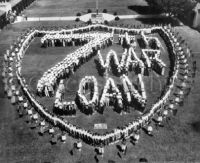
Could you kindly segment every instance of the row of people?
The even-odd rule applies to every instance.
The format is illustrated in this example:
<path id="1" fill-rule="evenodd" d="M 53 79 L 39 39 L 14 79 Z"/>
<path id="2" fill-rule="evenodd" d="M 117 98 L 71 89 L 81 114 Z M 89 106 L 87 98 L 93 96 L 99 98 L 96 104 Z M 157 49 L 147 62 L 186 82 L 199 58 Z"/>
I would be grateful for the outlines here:
<path id="1" fill-rule="evenodd" d="M 140 94 L 136 89 L 129 79 L 128 76 L 124 75 L 121 78 L 122 81 L 123 91 L 125 95 L 126 99 L 126 100 L 129 104 L 133 103 L 131 102 L 135 100 L 144 108 L 146 105 L 146 100 L 147 100 L 145 91 L 143 85 L 144 87 L 143 83 L 142 86 L 140 83 L 141 88 L 141 92 L 145 92 Z M 139 80 L 140 82 L 142 81 L 140 80 Z"/>
<path id="2" fill-rule="evenodd" d="M 68 76 L 71 73 L 69 72 L 74 73 L 75 69 L 86 61 L 91 57 L 96 54 L 96 52 L 99 47 L 99 46 L 106 45 L 108 39 L 109 39 L 112 37 L 110 33 L 96 33 L 96 37 L 87 44 L 78 49 L 74 52 L 67 55 L 67 56 L 62 62 L 58 63 L 53 67 L 46 72 L 44 74 L 40 80 L 38 82 L 37 87 L 37 91 L 40 95 L 44 94 L 44 92 L 48 92 L 48 91 L 52 94 L 45 93 L 45 94 L 46 96 L 50 96 L 54 94 L 54 91 L 55 85 L 58 79 Z"/>
<path id="3" fill-rule="evenodd" d="M 105 74 L 114 67 L 116 69 L 112 69 L 112 71 L 115 71 L 115 75 L 116 74 L 119 76 L 123 74 L 128 74 L 128 71 L 135 69 L 138 71 L 135 73 L 141 73 L 143 74 L 145 66 L 142 60 L 140 59 L 139 58 L 133 49 L 133 47 L 129 47 L 131 48 L 125 49 L 125 50 L 123 54 L 122 53 L 121 61 L 119 61 L 117 55 L 115 51 L 111 50 L 109 52 L 106 57 L 106 60 L 104 61 L 101 53 L 98 50 L 98 67 L 102 73 L 103 71 L 104 73 Z"/>
<path id="4" fill-rule="evenodd" d="M 2 29 L 7 25 L 10 23 L 12 23 L 14 20 L 11 21 L 10 18 L 13 17 L 12 19 L 15 19 L 16 17 L 17 16 L 28 6 L 36 0 L 21 0 L 13 6 L 12 5 L 12 9 L 8 12 L 10 13 L 4 13 L 1 15 L 0 16 L 0 29 Z M 9 0 L 5 0 L 7 1 Z"/>
<path id="5" fill-rule="evenodd" d="M 65 89 L 64 83 L 64 79 L 60 80 L 58 88 L 55 95 L 54 110 L 55 113 L 61 115 L 75 115 L 76 113 L 77 107 L 75 101 L 68 102 L 64 101 L 63 102 Z"/>
<path id="6" fill-rule="evenodd" d="M 144 108 L 146 104 L 146 94 L 144 88 L 144 84 L 142 81 L 142 76 L 140 75 L 138 76 L 141 94 L 140 96 L 140 94 L 132 84 L 128 78 L 128 77 L 124 75 L 124 76 L 121 77 L 123 87 L 123 91 L 127 98 L 128 94 L 130 94 L 130 95 L 129 99 L 127 99 L 121 98 L 121 94 L 116 86 L 112 78 L 107 79 L 106 84 L 104 88 L 103 93 L 100 100 L 99 101 L 98 84 L 96 78 L 93 76 L 87 76 L 81 80 L 80 84 L 79 85 L 79 89 L 77 93 L 77 100 L 74 100 L 79 104 L 77 104 L 81 110 L 83 112 L 87 114 L 92 113 L 94 113 L 95 110 L 99 108 L 103 109 L 104 107 L 108 107 L 113 105 L 117 107 L 114 108 L 121 108 L 122 111 L 122 107 L 124 104 L 124 108 L 128 108 L 127 107 L 132 105 L 133 101 L 136 99 L 140 106 Z M 62 97 L 64 93 L 64 88 L 63 81 L 62 79 L 58 87 L 55 98 L 56 98 L 55 103 L 56 106 L 59 107 L 58 106 L 62 107 Z M 89 93 L 91 100 L 88 100 L 85 93 L 87 89 L 90 89 Z M 129 103 L 125 103 L 126 100 Z M 122 106 L 117 106 L 120 104 Z"/>
<path id="7" fill-rule="evenodd" d="M 143 30 L 141 33 L 142 38 L 145 43 L 146 48 L 153 48 L 155 50 L 160 50 L 158 49 L 162 48 L 162 46 L 158 38 L 153 36 L 148 36 L 146 35 L 150 33 L 147 32 L 146 34 Z M 153 41 L 155 45 L 153 47 L 152 43 Z"/>
<path id="8" fill-rule="evenodd" d="M 165 71 L 166 65 L 161 59 L 160 56 L 161 51 L 159 50 L 146 49 L 142 49 L 142 58 L 147 66 L 147 70 L 149 71 L 149 69 L 153 69 L 157 74 L 158 72 L 158 74 L 163 76 Z"/>
<path id="9" fill-rule="evenodd" d="M 79 85 L 79 90 L 77 92 L 77 96 L 80 107 L 81 108 L 83 112 L 90 113 L 93 113 L 95 108 L 96 105 L 97 107 L 99 93 L 98 88 L 98 84 L 96 78 L 93 76 L 86 76 L 86 77 L 82 79 Z M 89 93 L 91 100 L 88 100 L 86 97 L 86 90 L 90 90 Z M 87 109 L 91 110 L 88 112 Z"/>
<path id="10" fill-rule="evenodd" d="M 122 110 L 123 108 L 123 101 L 121 93 L 115 84 L 114 80 L 112 78 L 108 78 L 106 81 L 105 88 L 104 86 L 103 92 L 101 98 L 99 102 L 100 103 L 100 107 L 102 110 L 105 106 L 109 106 L 110 104 L 110 99 L 113 100 L 114 105 L 116 105 L 118 109 Z"/>
<path id="11" fill-rule="evenodd" d="M 167 102 L 169 98 L 173 91 L 172 91 L 175 84 L 179 74 L 180 68 L 184 68 L 184 71 L 187 75 L 187 66 L 185 66 L 187 63 L 187 57 L 182 57 L 188 55 L 183 53 L 182 54 L 183 50 L 178 43 L 173 37 L 174 36 L 171 32 L 170 29 L 160 28 L 161 32 L 169 39 L 170 46 L 174 50 L 169 50 L 174 57 L 175 55 L 175 60 L 173 61 L 174 65 L 173 72 L 170 77 L 170 81 L 164 95 L 159 99 L 157 103 L 153 105 L 149 112 L 125 126 L 121 128 L 116 129 L 111 132 L 102 135 L 96 134 L 71 124 L 65 120 L 57 116 L 53 115 L 46 109 L 37 101 L 32 93 L 30 93 L 25 81 L 21 75 L 19 69 L 16 70 L 16 73 L 18 81 L 23 90 L 23 92 L 26 98 L 29 99 L 30 103 L 41 116 L 45 117 L 46 121 L 47 121 L 66 130 L 68 133 L 74 137 L 79 138 L 86 142 L 95 146 L 108 145 L 112 143 L 122 139 L 124 137 L 126 138 L 142 127 L 145 127 L 150 134 L 153 128 L 147 125 L 153 116 L 155 116 L 158 111 L 162 111 L 163 107 Z M 8 69 L 11 68 L 9 64 L 14 62 L 12 60 L 16 59 L 15 61 L 20 62 L 22 58 L 17 59 L 19 57 L 13 57 L 12 56 L 11 52 L 8 57 L 9 58 L 6 62 L 7 67 L 6 68 L 5 76 L 7 77 L 9 73 Z M 23 42 L 22 46 L 28 45 L 28 41 L 30 44 L 31 38 L 26 37 L 25 41 Z M 38 119 L 38 114 L 34 114 L 33 119 Z M 169 110 L 174 109 L 170 105 L 168 108 Z M 35 36 L 34 31 L 28 34 L 32 34 Z M 13 52 L 18 56 L 19 52 Z M 20 51 L 22 47 L 20 47 L 19 51 Z M 24 46 L 23 49 L 27 49 Z M 167 113 L 165 110 L 165 116 Z M 139 136 L 135 136 L 136 139 Z M 159 118 L 159 122 L 160 120 L 162 118 Z M 12 79 L 12 74 L 11 77 Z M 113 82 L 108 82 L 111 83 Z M 31 115 L 31 111 L 30 112 Z"/>
<path id="12" fill-rule="evenodd" d="M 71 45 L 76 46 L 80 46 L 85 44 L 89 42 L 96 37 L 96 33 L 84 33 L 80 34 L 78 33 L 72 34 L 74 33 L 68 34 L 63 34 L 58 33 L 54 34 L 48 34 L 41 38 L 42 47 L 48 47 L 53 46 L 51 47 L 58 46 L 63 46 L 63 47 Z"/>
<path id="13" fill-rule="evenodd" d="M 65 115 L 69 116 L 69 115 L 71 116 L 76 115 L 77 107 L 76 103 L 75 102 L 75 101 L 68 102 L 64 101 L 64 102 L 56 100 L 54 104 L 54 113 L 58 114 L 59 115 Z"/>

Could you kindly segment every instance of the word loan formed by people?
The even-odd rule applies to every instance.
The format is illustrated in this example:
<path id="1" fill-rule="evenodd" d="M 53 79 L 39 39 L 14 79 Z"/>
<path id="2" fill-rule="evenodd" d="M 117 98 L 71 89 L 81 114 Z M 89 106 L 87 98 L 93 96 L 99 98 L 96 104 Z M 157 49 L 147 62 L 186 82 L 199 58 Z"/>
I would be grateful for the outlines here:
<path id="1" fill-rule="evenodd" d="M 194 84 L 196 62 L 189 42 L 185 41 L 172 23 L 147 24 L 139 25 L 133 23 L 138 19 L 150 19 L 147 14 L 144 18 L 140 15 L 130 16 L 114 14 L 108 14 L 105 8 L 102 13 L 98 7 L 103 4 L 97 0 L 95 12 L 88 9 L 88 13 L 84 15 L 80 13 L 73 17 L 41 17 L 37 19 L 20 13 L 22 9 L 29 10 L 33 8 L 19 7 L 12 11 L 12 3 L 10 12 L 18 15 L 4 28 L 10 28 L 28 23 L 35 24 L 22 31 L 8 48 L 3 51 L 2 76 L 4 94 L 12 105 L 17 111 L 21 120 L 26 120 L 24 124 L 34 130 L 30 134 L 38 133 L 35 139 L 45 139 L 40 146 L 50 143 L 50 148 L 62 147 L 66 149 L 65 153 L 69 160 L 78 162 L 83 160 L 99 162 L 149 162 L 142 152 L 139 160 L 133 158 L 135 151 L 144 151 L 143 146 L 147 141 L 153 147 L 159 139 L 160 132 L 172 130 L 169 126 L 173 127 L 181 124 L 174 124 L 174 119 L 183 105 L 185 99 L 189 100 L 188 96 Z M 36 4 L 44 0 L 25 2 L 21 0 L 21 5 Z M 162 16 L 168 19 L 170 15 L 159 14 L 157 21 Z M 56 27 L 60 22 L 71 24 Z M 119 22 L 125 21 L 133 24 L 127 25 Z M 93 154 L 94 160 L 89 160 Z M 45 142 L 47 137 L 49 142 Z M 6 4 L 10 2 L 1 2 Z"/>

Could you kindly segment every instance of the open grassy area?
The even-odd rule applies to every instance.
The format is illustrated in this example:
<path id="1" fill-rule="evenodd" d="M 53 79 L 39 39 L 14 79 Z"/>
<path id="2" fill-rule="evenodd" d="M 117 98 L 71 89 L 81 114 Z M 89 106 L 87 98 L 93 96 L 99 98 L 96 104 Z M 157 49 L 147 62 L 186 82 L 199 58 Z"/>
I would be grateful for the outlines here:
<path id="1" fill-rule="evenodd" d="M 22 63 L 23 70 L 22 73 L 31 89 L 31 91 L 36 92 L 36 88 L 37 82 L 41 77 L 43 73 L 53 66 L 58 62 L 63 60 L 68 54 L 72 52 L 76 49 L 81 47 L 57 47 L 41 48 L 40 38 L 36 38 L 32 43 L 26 54 Z M 137 108 L 132 107 L 129 114 L 121 116 L 121 115 L 113 110 L 113 108 L 106 108 L 103 115 L 97 113 L 93 116 L 87 116 L 78 110 L 77 111 L 76 117 L 66 117 L 67 120 L 73 124 L 90 130 L 94 132 L 100 133 L 104 133 L 112 130 L 115 128 L 124 126 L 135 119 L 140 115 L 137 111 Z M 86 76 L 95 76 L 97 79 L 99 90 L 101 93 L 105 85 L 106 79 L 98 74 L 95 62 L 99 57 L 95 56 L 91 60 L 80 67 L 74 74 L 65 81 L 65 100 L 70 101 L 74 100 L 79 87 L 79 84 L 82 78 Z M 168 53 L 164 41 L 160 38 L 163 46 L 161 58 L 166 64 L 167 66 L 165 73 L 165 76 L 158 76 L 153 70 L 150 74 L 150 76 L 144 76 L 145 89 L 147 93 L 147 100 L 148 98 L 147 107 L 148 110 L 152 104 L 156 102 L 160 95 L 163 88 L 164 88 L 168 74 L 169 62 Z M 102 55 L 105 61 L 108 51 L 112 50 L 116 51 L 119 61 L 124 49 L 119 44 L 115 44 L 110 47 L 101 50 Z M 37 99 L 45 106 L 48 106 L 49 110 L 52 110 L 53 102 L 55 101 L 55 97 L 49 98 L 46 97 Z M 99 130 L 94 130 L 94 125 L 99 123 L 106 123 L 108 126 L 108 130 L 103 131 Z M 137 80 L 137 76 L 132 70 L 128 76 L 131 81 L 139 87 Z M 109 77 L 113 78 L 116 85 L 122 85 L 120 78 L 116 76 L 111 72 L 109 72 Z M 136 50 L 139 58 L 141 51 L 139 45 Z M 156 34 L 155 37 L 159 37 Z"/>
<path id="2" fill-rule="evenodd" d="M 94 13 L 96 10 L 96 1 L 94 0 L 60 0 L 55 3 L 55 1 L 53 0 L 38 0 L 32 4 L 25 12 L 26 15 L 30 17 L 38 17 L 47 16 L 45 17 L 54 16 L 74 16 L 79 12 L 83 14 L 88 12 L 86 10 L 91 9 Z M 99 11 L 102 13 L 103 9 L 107 9 L 108 13 L 112 13 L 116 12 L 119 14 L 135 14 L 136 12 L 129 8 L 134 5 L 147 5 L 145 1 L 143 0 L 122 0 L 124 1 L 118 0 L 99 0 Z"/>
<path id="3" fill-rule="evenodd" d="M 196 31 L 185 26 L 175 27 L 175 31 L 181 35 L 188 43 L 194 53 L 194 58 L 197 62 L 197 69 L 195 83 L 192 88 L 191 94 L 185 99 L 184 106 L 180 108 L 176 117 L 172 117 L 170 123 L 166 123 L 164 128 L 155 129 L 153 138 L 141 133 L 140 143 L 135 146 L 128 142 L 128 149 L 126 157 L 120 158 L 117 154 L 117 150 L 115 145 L 110 146 L 105 148 L 105 155 L 99 162 L 106 163 L 110 160 L 116 161 L 118 163 L 131 163 L 138 162 L 141 157 L 145 157 L 151 162 L 200 162 L 200 92 L 199 81 L 200 83 L 200 48 L 199 44 L 200 40 L 200 34 Z M 60 143 L 53 145 L 49 144 L 50 137 L 49 135 L 39 136 L 36 131 L 32 131 L 29 127 L 29 125 L 25 123 L 23 118 L 19 119 L 16 110 L 4 94 L 3 89 L 2 77 L 0 77 L 0 162 L 4 163 L 43 163 L 47 162 L 54 163 L 91 163 L 95 162 L 94 157 L 94 149 L 84 143 L 84 145 L 81 153 L 77 153 L 72 156 L 69 152 L 72 148 L 74 140 L 68 136 L 65 144 Z M 39 40 L 35 40 L 29 49 L 23 63 L 25 77 L 26 77 L 30 80 L 29 84 L 34 92 L 37 80 L 42 74 L 45 71 L 57 62 L 62 60 L 69 52 L 74 50 L 74 48 L 57 48 L 41 49 L 40 46 Z M 69 6 L 69 4 L 63 5 L 60 0 L 59 3 L 53 4 L 56 1 L 39 0 L 29 8 L 26 10 L 27 14 L 38 16 L 47 15 L 59 16 L 62 12 L 64 14 L 60 16 L 70 15 L 74 15 L 78 11 L 85 11 L 89 5 L 82 6 L 83 2 L 79 0 L 80 6 L 72 12 L 72 5 L 77 6 L 76 4 L 71 3 L 70 9 L 61 6 Z M 27 23 L 23 23 L 11 25 L 2 31 L 0 33 L 0 60 L 2 61 L 3 57 L 2 55 L 9 46 L 17 37 L 22 32 L 27 28 L 33 26 L 65 26 L 76 22 L 31 22 Z M 77 71 L 78 75 L 72 76 L 70 80 L 75 81 L 79 80 L 90 70 L 81 69 Z M 125 20 L 120 23 L 135 24 L 136 21 Z M 45 2 L 53 7 L 48 9 L 47 4 L 42 7 L 36 5 L 41 4 Z M 112 8 L 113 3 L 105 5 L 106 9 Z M 118 8 L 117 12 L 123 11 L 124 14 L 128 12 L 124 7 L 124 10 Z M 116 51 L 121 52 L 121 48 L 115 47 Z M 95 66 L 93 60 L 91 60 L 91 66 Z M 137 1 L 127 1 L 127 3 L 134 3 Z M 123 6 L 120 0 L 121 3 L 115 3 L 119 6 Z M 54 5 L 56 6 L 56 12 L 53 11 Z M 144 22 L 137 21 L 138 24 L 143 24 Z M 104 54 L 110 49 L 105 49 Z M 91 70 L 91 73 L 96 73 L 96 71 Z M 84 67 L 87 68 L 87 62 Z M 128 6 L 125 2 L 124 6 Z M 62 10 L 58 10 L 59 6 Z M 33 76 L 33 80 L 29 79 Z M 158 87 L 156 83 L 154 87 Z M 100 84 L 100 77 L 98 81 Z M 0 66 L 2 69 L 2 63 Z M 79 83 L 73 83 L 76 85 Z"/>
<path id="4" fill-rule="evenodd" d="M 186 162 L 199 161 L 200 141 L 200 131 L 198 126 L 200 117 L 199 102 L 199 93 L 200 89 L 198 85 L 199 80 L 199 70 L 198 68 L 196 82 L 194 86 L 191 95 L 186 99 L 184 107 L 181 108 L 177 116 L 172 118 L 169 124 L 165 124 L 165 127 L 154 131 L 154 137 L 150 137 L 142 133 L 142 137 L 138 145 L 134 146 L 130 144 L 128 146 L 128 152 L 126 158 L 120 159 L 117 155 L 115 146 L 111 146 L 105 149 L 104 163 L 110 160 L 114 160 L 117 162 L 138 162 L 139 158 L 146 157 L 150 162 L 154 161 L 161 162 L 165 161 Z M 72 147 L 73 140 L 69 137 L 66 144 L 59 144 L 52 146 L 48 143 L 49 139 L 49 136 L 39 137 L 37 132 L 31 131 L 27 125 L 23 121 L 23 119 L 19 119 L 16 114 L 14 107 L 9 102 L 1 91 L 1 111 L 0 122 L 1 120 L 0 141 L 1 148 L 0 155 L 0 161 L 3 162 L 67 162 L 89 162 L 87 161 L 94 162 L 94 152 L 92 148 L 86 145 L 84 145 L 82 153 L 78 154 L 74 157 L 69 154 L 69 151 Z M 0 33 L 0 38 L 2 38 L 0 42 L 1 48 L 1 53 L 5 52 L 5 49 L 8 48 L 10 43 L 27 27 L 33 24 L 15 24 Z M 200 51 L 198 44 L 199 34 L 187 27 L 177 27 L 176 31 L 181 33 L 184 38 L 188 41 L 191 46 L 193 51 Z M 62 60 L 66 53 L 61 52 L 61 54 L 54 54 L 57 61 Z M 198 61 L 200 60 L 199 53 L 194 56 L 197 61 L 197 66 L 199 67 Z M 27 55 L 34 60 L 37 61 L 38 54 L 35 54 L 35 56 Z M 32 62 L 33 65 L 40 65 L 42 61 L 40 63 Z M 35 69 L 29 73 L 37 73 L 36 69 Z M 46 70 L 49 65 L 43 68 L 42 71 Z M 52 54 L 51 53 L 47 55 L 51 58 Z M 51 62 L 52 66 L 55 63 Z M 2 91 L 2 81 L 1 84 L 1 89 Z M 36 44 L 40 44 L 36 42 Z M 45 56 L 44 52 L 43 56 Z"/>

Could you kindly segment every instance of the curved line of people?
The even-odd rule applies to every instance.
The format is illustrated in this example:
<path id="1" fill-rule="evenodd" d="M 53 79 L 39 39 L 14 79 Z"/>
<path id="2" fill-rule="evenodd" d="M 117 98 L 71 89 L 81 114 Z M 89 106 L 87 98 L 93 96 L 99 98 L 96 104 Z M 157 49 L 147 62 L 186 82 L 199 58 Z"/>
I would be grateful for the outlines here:
<path id="1" fill-rule="evenodd" d="M 69 46 L 82 46 L 87 43 L 96 38 L 97 36 L 97 32 L 81 33 L 75 33 L 73 34 L 72 32 L 69 34 L 58 33 L 54 34 L 47 34 L 43 37 L 41 39 L 42 47 L 47 47 L 64 46 L 62 47 Z"/>
<path id="2" fill-rule="evenodd" d="M 38 81 L 37 87 L 37 91 L 38 95 L 43 96 L 41 95 L 49 96 L 53 96 L 56 84 L 58 79 L 63 78 L 68 76 L 72 73 L 73 74 L 76 69 L 81 65 L 86 62 L 90 58 L 95 55 L 98 48 L 104 45 L 104 46 L 107 45 L 107 40 L 111 40 L 109 41 L 112 42 L 111 39 L 112 35 L 109 33 L 96 33 L 95 39 L 92 40 L 87 44 L 76 50 L 75 52 L 68 54 L 66 58 L 62 61 L 58 63 L 53 67 L 43 74 L 42 78 Z"/>
<path id="3" fill-rule="evenodd" d="M 156 49 L 160 49 L 162 46 L 158 38 L 153 36 L 148 36 L 145 34 L 152 34 L 148 32 L 142 31 L 141 34 L 141 36 L 143 40 L 145 43 L 146 48 L 150 48 L 156 50 Z M 155 46 L 151 45 L 154 43 Z"/>
<path id="4" fill-rule="evenodd" d="M 23 57 L 25 52 L 31 41 L 37 34 L 40 31 L 31 31 L 27 32 L 24 36 L 24 41 L 19 48 L 19 42 L 11 48 L 9 52 L 4 54 L 4 60 L 3 64 L 4 66 L 2 74 L 4 78 L 4 87 L 8 97 L 11 97 L 11 103 L 23 103 L 23 108 L 27 113 L 32 115 L 31 119 L 35 121 L 41 117 L 55 126 L 58 126 L 63 129 L 71 135 L 76 138 L 81 139 L 89 144 L 96 146 L 105 146 L 122 139 L 124 137 L 126 138 L 133 134 L 133 138 L 138 142 L 139 136 L 136 132 L 141 128 L 146 128 L 149 135 L 152 132 L 153 128 L 147 124 L 151 121 L 152 117 L 158 116 L 159 112 L 159 117 L 162 116 L 163 117 L 156 120 L 160 121 L 167 117 L 170 111 L 172 111 L 177 103 L 180 102 L 180 98 L 182 98 L 184 90 L 186 86 L 186 82 L 188 78 L 188 63 L 187 58 L 189 51 L 185 52 L 176 38 L 176 37 L 172 32 L 170 28 L 164 26 L 159 28 L 153 29 L 152 27 L 153 32 L 158 32 L 165 41 L 172 59 L 172 64 L 174 64 L 171 69 L 172 69 L 172 74 L 170 75 L 170 79 L 167 84 L 167 88 L 164 95 L 159 99 L 157 103 L 153 105 L 149 112 L 144 114 L 143 116 L 135 120 L 124 127 L 115 129 L 111 132 L 102 135 L 90 132 L 77 126 L 71 124 L 64 119 L 51 113 L 38 102 L 33 94 L 29 90 L 25 80 L 21 74 L 21 61 Z M 168 100 L 173 91 L 173 88 L 178 81 L 180 86 L 179 96 L 174 100 L 174 104 L 167 105 Z M 18 80 L 19 85 L 22 89 L 22 93 L 19 93 L 16 88 L 17 83 L 14 82 L 14 67 L 16 68 L 16 76 Z M 17 96 L 18 100 L 12 98 Z M 33 106 L 35 111 L 31 112 Z M 13 66 L 16 60 L 17 64 Z M 27 108 L 27 100 L 29 101 Z M 166 105 L 168 107 L 163 107 Z"/>
<path id="5" fill-rule="evenodd" d="M 12 6 L 11 10 L 8 10 L 10 11 L 4 13 L 1 15 L 0 16 L 0 29 L 2 29 L 7 25 L 14 22 L 16 17 L 17 16 L 28 6 L 36 0 L 19 0 L 21 1 L 17 1 L 17 3 L 13 6 Z M 8 2 L 8 0 L 2 0 L 2 2 Z"/>

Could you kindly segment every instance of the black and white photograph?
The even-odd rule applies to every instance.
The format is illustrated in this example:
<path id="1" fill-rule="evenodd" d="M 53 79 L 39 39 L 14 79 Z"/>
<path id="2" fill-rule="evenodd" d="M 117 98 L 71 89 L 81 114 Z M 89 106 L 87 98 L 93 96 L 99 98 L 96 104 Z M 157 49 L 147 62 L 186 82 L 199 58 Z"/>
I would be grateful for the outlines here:
<path id="1" fill-rule="evenodd" d="M 200 0 L 0 0 L 0 150 L 0 163 L 200 163 L 200 76 L 200 33 Z"/>

